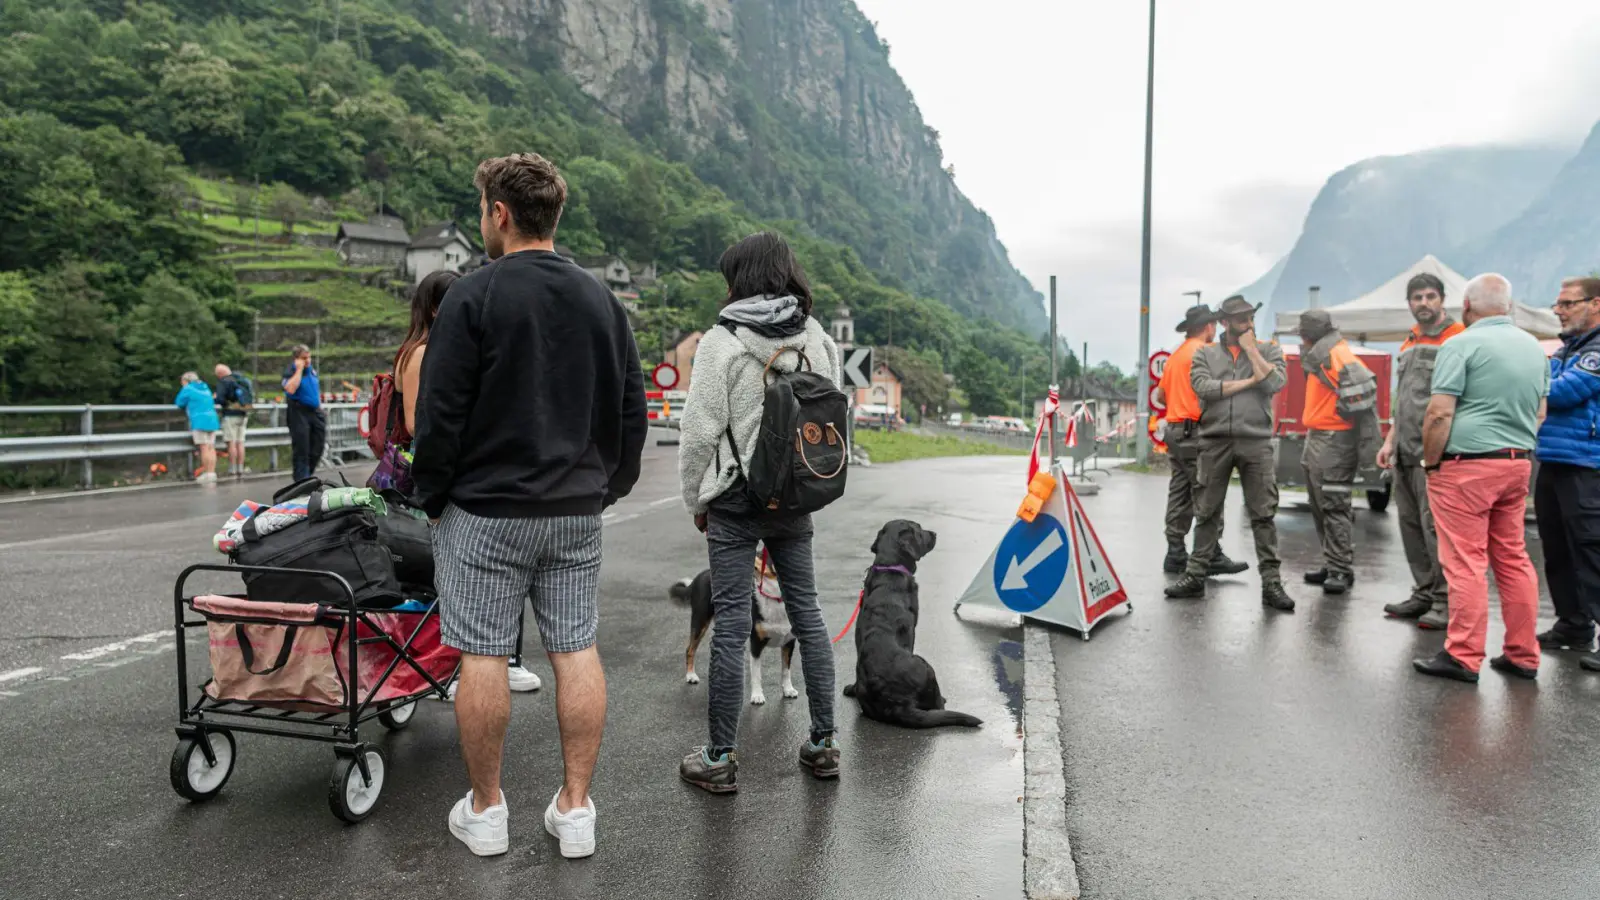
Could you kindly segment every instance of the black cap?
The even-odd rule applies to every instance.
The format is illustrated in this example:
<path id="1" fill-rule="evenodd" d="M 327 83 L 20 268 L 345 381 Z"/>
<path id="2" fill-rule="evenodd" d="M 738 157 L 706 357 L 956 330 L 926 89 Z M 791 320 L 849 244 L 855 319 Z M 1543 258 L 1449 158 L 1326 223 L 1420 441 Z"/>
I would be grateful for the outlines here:
<path id="1" fill-rule="evenodd" d="M 1177 325 L 1176 332 L 1185 333 L 1216 321 L 1217 315 L 1205 304 L 1197 304 L 1186 311 L 1184 320 Z"/>

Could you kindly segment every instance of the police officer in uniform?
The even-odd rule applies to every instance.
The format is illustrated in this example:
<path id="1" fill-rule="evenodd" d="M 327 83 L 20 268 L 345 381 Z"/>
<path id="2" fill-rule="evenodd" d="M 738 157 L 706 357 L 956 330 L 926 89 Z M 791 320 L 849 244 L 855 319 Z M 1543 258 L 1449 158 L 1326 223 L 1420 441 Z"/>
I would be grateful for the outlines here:
<path id="1" fill-rule="evenodd" d="M 1537 637 L 1542 648 L 1554 650 L 1590 650 L 1600 612 L 1600 437 L 1596 437 L 1596 422 L 1600 420 L 1600 277 L 1565 280 L 1555 307 L 1562 324 L 1563 346 L 1553 355 L 1547 417 L 1538 433 L 1535 501 L 1538 532 L 1544 548 L 1546 578 L 1558 619 L 1557 624 Z M 1600 672 L 1600 656 L 1588 652 L 1579 662 L 1584 669 Z"/>
<path id="2" fill-rule="evenodd" d="M 1429 272 L 1415 275 L 1407 284 L 1407 302 L 1417 324 L 1399 350 L 1398 379 L 1392 401 L 1390 430 L 1376 459 L 1378 467 L 1393 470 L 1392 489 L 1396 504 L 1403 547 L 1414 580 L 1410 596 L 1405 601 L 1386 604 L 1385 614 L 1398 619 L 1419 619 L 1421 628 L 1444 629 L 1447 623 L 1447 587 L 1438 558 L 1436 533 L 1427 495 L 1426 474 L 1422 468 L 1422 430 L 1424 416 L 1432 396 L 1432 372 L 1441 345 L 1466 329 L 1444 312 L 1445 290 L 1442 280 Z"/>
<path id="3" fill-rule="evenodd" d="M 1231 473 L 1238 470 L 1256 547 L 1264 606 L 1290 612 L 1295 604 L 1282 585 L 1275 518 L 1278 496 L 1274 470 L 1272 397 L 1286 385 L 1286 371 L 1282 350 L 1273 342 L 1257 343 L 1253 321 L 1258 308 L 1237 294 L 1220 305 L 1220 317 L 1227 327 L 1220 342 L 1197 349 L 1192 362 L 1191 383 L 1201 403 L 1199 463 L 1197 469 L 1199 488 L 1195 503 L 1197 522 L 1193 548 L 1185 574 L 1165 590 L 1167 596 L 1177 598 L 1203 598 L 1209 566 L 1218 551 L 1224 502 Z"/>
<path id="4" fill-rule="evenodd" d="M 1165 532 L 1168 548 L 1163 567 L 1168 574 L 1181 574 L 1187 569 L 1188 555 L 1185 542 L 1194 519 L 1194 495 L 1197 489 L 1196 470 L 1199 453 L 1198 431 L 1201 406 L 1190 381 L 1193 353 L 1215 341 L 1216 317 L 1208 305 L 1199 304 L 1190 308 L 1176 330 L 1185 335 L 1185 342 L 1168 358 L 1155 394 L 1157 400 L 1166 406 L 1165 442 L 1171 471 L 1165 521 Z M 1210 575 L 1237 574 L 1248 570 L 1248 563 L 1232 561 L 1219 549 L 1207 570 Z"/>
<path id="5" fill-rule="evenodd" d="M 1301 314 L 1298 330 L 1302 340 L 1301 364 L 1305 373 L 1305 396 L 1301 422 L 1308 429 L 1302 455 L 1315 527 L 1323 550 L 1324 566 L 1305 575 L 1306 583 L 1320 586 L 1325 594 L 1345 594 L 1354 582 L 1352 534 L 1353 528 L 1352 494 L 1361 459 L 1375 459 L 1379 436 L 1376 409 L 1377 381 L 1335 328 L 1327 311 L 1312 309 Z"/>

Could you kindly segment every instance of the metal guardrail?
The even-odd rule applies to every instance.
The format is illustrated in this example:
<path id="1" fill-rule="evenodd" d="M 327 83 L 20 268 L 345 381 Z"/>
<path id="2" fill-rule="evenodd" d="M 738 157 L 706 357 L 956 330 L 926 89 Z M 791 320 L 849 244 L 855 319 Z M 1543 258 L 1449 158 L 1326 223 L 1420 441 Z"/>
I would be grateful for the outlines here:
<path id="1" fill-rule="evenodd" d="M 144 456 L 188 454 L 195 447 L 183 413 L 168 405 L 84 405 L 60 406 L 0 406 L 0 416 L 79 415 L 80 432 L 73 434 L 15 437 L 0 437 L 0 466 L 45 462 L 81 462 L 82 486 L 93 486 L 93 462 L 97 460 Z M 352 452 L 370 455 L 364 438 L 360 435 L 358 418 L 362 403 L 323 403 L 328 418 L 325 463 L 337 462 L 339 457 Z M 278 449 L 290 445 L 289 429 L 281 423 L 285 407 L 282 403 L 255 404 L 251 417 L 252 424 L 266 417 L 266 426 L 250 425 L 246 437 L 246 446 L 272 449 L 271 467 L 278 468 Z M 164 413 L 172 415 L 174 430 L 124 433 L 95 433 L 95 414 Z"/>

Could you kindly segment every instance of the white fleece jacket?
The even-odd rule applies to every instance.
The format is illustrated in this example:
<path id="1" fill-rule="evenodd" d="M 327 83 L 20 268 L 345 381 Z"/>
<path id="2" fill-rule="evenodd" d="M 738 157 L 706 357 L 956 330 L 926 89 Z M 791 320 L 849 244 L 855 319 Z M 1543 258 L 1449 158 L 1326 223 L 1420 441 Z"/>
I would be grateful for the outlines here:
<path id="1" fill-rule="evenodd" d="M 804 332 L 785 338 L 766 338 L 741 325 L 734 334 L 719 324 L 704 335 L 696 351 L 689 394 L 680 425 L 680 479 L 685 507 L 694 515 L 705 511 L 709 503 L 736 482 L 739 470 L 731 454 L 725 430 L 730 426 L 738 446 L 740 466 L 748 466 L 761 423 L 765 388 L 764 373 L 768 361 L 780 347 L 798 347 L 811 363 L 811 369 L 839 386 L 842 382 L 841 358 L 837 345 L 814 318 L 808 318 Z M 789 372 L 801 364 L 794 353 L 785 353 L 772 364 L 775 370 Z"/>

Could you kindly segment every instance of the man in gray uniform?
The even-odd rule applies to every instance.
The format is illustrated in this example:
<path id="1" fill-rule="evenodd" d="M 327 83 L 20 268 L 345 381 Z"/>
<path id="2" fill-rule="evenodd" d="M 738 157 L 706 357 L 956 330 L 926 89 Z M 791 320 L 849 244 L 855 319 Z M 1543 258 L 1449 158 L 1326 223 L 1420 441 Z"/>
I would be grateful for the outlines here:
<path id="1" fill-rule="evenodd" d="M 1439 346 L 1465 329 L 1444 312 L 1445 292 L 1441 279 L 1428 272 L 1412 277 L 1407 287 L 1408 304 L 1417 324 L 1402 345 L 1398 356 L 1398 379 L 1391 408 L 1392 426 L 1376 459 L 1379 467 L 1393 470 L 1393 487 L 1404 550 L 1413 576 L 1413 587 L 1407 600 L 1385 605 L 1385 614 L 1400 619 L 1419 619 L 1419 627 L 1441 630 L 1447 626 L 1447 586 L 1439 562 L 1436 534 L 1428 500 L 1426 474 L 1422 468 L 1422 424 L 1432 393 L 1432 375 Z"/>
<path id="2" fill-rule="evenodd" d="M 1232 472 L 1238 470 L 1256 546 L 1264 606 L 1291 612 L 1295 604 L 1282 585 L 1275 518 L 1278 501 L 1273 452 L 1271 398 L 1287 384 L 1283 351 L 1273 342 L 1257 343 L 1252 325 L 1258 308 L 1237 294 L 1222 303 L 1219 316 L 1227 326 L 1221 341 L 1197 350 L 1192 361 L 1191 382 L 1202 406 L 1199 431 L 1201 446 L 1197 477 L 1200 487 L 1195 503 L 1198 523 L 1186 573 L 1164 591 L 1172 598 L 1199 598 L 1205 595 L 1206 574 L 1219 546 L 1222 509 Z"/>
<path id="3" fill-rule="evenodd" d="M 1307 430 L 1302 459 L 1314 523 L 1323 551 L 1324 565 L 1304 576 L 1308 584 L 1320 585 L 1325 594 L 1343 594 L 1354 584 L 1352 491 L 1362 460 L 1375 458 L 1380 437 L 1375 411 L 1377 381 L 1334 326 L 1327 310 L 1313 309 L 1300 313 L 1299 332 L 1302 340 L 1301 363 L 1305 376 L 1304 409 L 1300 419 Z"/>

